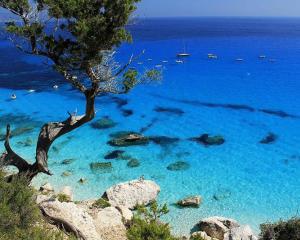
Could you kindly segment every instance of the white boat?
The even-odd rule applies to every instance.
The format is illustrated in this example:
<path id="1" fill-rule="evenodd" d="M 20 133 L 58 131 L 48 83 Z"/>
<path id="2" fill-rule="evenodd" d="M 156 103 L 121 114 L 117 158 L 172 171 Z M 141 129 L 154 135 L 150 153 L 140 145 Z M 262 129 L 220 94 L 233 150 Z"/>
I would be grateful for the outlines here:
<path id="1" fill-rule="evenodd" d="M 149 58 L 146 60 L 151 61 L 154 59 Z"/>
<path id="2" fill-rule="evenodd" d="M 163 67 L 163 65 L 159 65 L 161 64 L 157 65 L 154 67 L 159 68 Z"/>
<path id="3" fill-rule="evenodd" d="M 188 57 L 191 55 L 188 53 L 179 53 L 178 52 L 177 57 Z"/>
<path id="4" fill-rule="evenodd" d="M 261 59 L 265 59 L 266 57 L 266 55 L 260 55 L 259 58 Z"/>
<path id="5" fill-rule="evenodd" d="M 12 94 L 10 98 L 13 100 L 16 100 L 17 98 L 16 94 Z"/>
<path id="6" fill-rule="evenodd" d="M 163 60 L 162 63 L 168 63 L 168 61 L 167 60 Z"/>
<path id="7" fill-rule="evenodd" d="M 53 85 L 53 89 L 58 89 L 60 87 L 57 85 Z"/>
<path id="8" fill-rule="evenodd" d="M 241 62 L 245 60 L 241 58 L 237 58 L 236 61 Z"/>
<path id="9" fill-rule="evenodd" d="M 139 62 L 136 64 L 141 65 L 143 64 L 143 62 Z"/>
<path id="10" fill-rule="evenodd" d="M 184 43 L 184 48 L 183 52 L 178 53 L 177 56 L 178 57 L 188 57 L 192 54 L 187 53 L 185 44 Z"/>
<path id="11" fill-rule="evenodd" d="M 218 59 L 218 56 L 215 54 L 213 54 L 209 53 L 208 56 L 209 59 Z"/>
<path id="12" fill-rule="evenodd" d="M 176 60 L 176 63 L 183 64 L 185 62 L 181 60 Z"/>
<path id="13" fill-rule="evenodd" d="M 32 93 L 36 91 L 37 90 L 31 89 L 30 90 L 29 88 L 28 93 Z"/>

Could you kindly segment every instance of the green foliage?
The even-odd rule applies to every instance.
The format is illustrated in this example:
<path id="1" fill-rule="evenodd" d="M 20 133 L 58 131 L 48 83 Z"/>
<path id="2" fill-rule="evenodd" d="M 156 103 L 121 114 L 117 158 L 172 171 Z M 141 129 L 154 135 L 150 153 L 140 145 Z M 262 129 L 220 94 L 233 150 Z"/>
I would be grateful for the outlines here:
<path id="1" fill-rule="evenodd" d="M 94 202 L 92 206 L 98 208 L 103 208 L 110 207 L 111 205 L 109 202 L 102 198 L 98 199 L 98 200 Z"/>
<path id="2" fill-rule="evenodd" d="M 124 73 L 123 77 L 124 81 L 123 82 L 125 90 L 126 93 L 130 91 L 138 82 L 137 77 L 138 77 L 138 73 L 137 70 L 133 69 L 129 69 L 126 73 Z"/>
<path id="3" fill-rule="evenodd" d="M 56 196 L 58 201 L 63 202 L 70 202 L 71 201 L 69 196 L 68 196 L 65 194 L 61 193 Z"/>
<path id="4" fill-rule="evenodd" d="M 0 0 L 0 7 L 8 9 L 22 20 L 22 25 L 19 21 L 7 23 L 7 31 L 27 40 L 30 44 L 34 42 L 32 49 L 35 54 L 44 55 L 52 59 L 56 69 L 65 70 L 74 70 L 85 71 L 87 67 L 92 67 L 102 61 L 102 51 L 111 50 L 125 41 L 131 41 L 131 35 L 126 31 L 125 26 L 128 22 L 130 16 L 136 8 L 136 4 L 140 0 L 101 0 L 97 1 L 93 0 L 38 0 L 36 6 L 33 1 L 25 0 Z M 29 18 L 31 12 L 36 10 L 37 14 L 43 21 L 36 19 Z M 46 16 L 55 21 L 48 21 L 45 16 Z"/>
<path id="5" fill-rule="evenodd" d="M 33 196 L 33 190 L 27 186 L 26 180 L 21 178 L 19 179 L 14 178 L 11 183 L 7 183 L 4 178 L 2 173 L 0 179 L 0 231 L 3 232 L 7 231 L 11 231 L 17 228 L 24 229 L 28 228 L 34 222 L 38 219 L 39 214 L 39 210 L 34 201 Z"/>
<path id="6" fill-rule="evenodd" d="M 199 235 L 195 235 L 197 236 L 193 236 L 189 239 L 192 240 L 206 240 L 204 238 Z"/>
<path id="7" fill-rule="evenodd" d="M 287 221 L 280 221 L 276 223 L 266 223 L 261 225 L 261 231 L 260 240 L 299 240 L 300 238 L 300 218 L 293 218 Z"/>
<path id="8" fill-rule="evenodd" d="M 161 80 L 162 76 L 162 72 L 155 69 L 152 69 L 145 72 L 145 78 L 148 79 L 152 81 L 157 81 Z"/>
<path id="9" fill-rule="evenodd" d="M 0 169 L 0 240 L 63 240 L 63 236 L 61 232 L 57 231 L 57 232 L 47 229 L 44 225 L 38 207 L 35 202 L 34 197 L 34 190 L 29 186 L 27 181 L 21 177 L 19 178 L 13 178 L 9 184 L 4 177 L 3 171 L 2 173 Z"/>
<path id="10" fill-rule="evenodd" d="M 168 209 L 166 204 L 161 207 L 159 207 L 156 201 L 150 204 L 149 208 L 142 206 L 137 206 L 137 214 L 134 215 L 131 225 L 128 230 L 127 233 L 128 240 L 175 240 L 177 239 L 173 236 L 171 234 L 169 225 L 164 223 L 160 222 L 160 217 L 168 213 Z"/>

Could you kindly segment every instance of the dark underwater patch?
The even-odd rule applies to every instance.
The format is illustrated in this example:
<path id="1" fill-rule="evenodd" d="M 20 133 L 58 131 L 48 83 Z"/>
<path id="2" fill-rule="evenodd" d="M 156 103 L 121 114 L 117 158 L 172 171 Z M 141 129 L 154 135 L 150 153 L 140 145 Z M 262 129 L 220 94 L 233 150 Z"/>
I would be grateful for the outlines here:
<path id="1" fill-rule="evenodd" d="M 187 104 L 193 106 L 201 107 L 216 108 L 220 108 L 238 111 L 243 110 L 243 111 L 254 112 L 261 112 L 266 114 L 275 116 L 283 118 L 299 118 L 299 116 L 297 115 L 291 114 L 286 112 L 282 110 L 262 109 L 257 109 L 248 105 L 240 104 L 234 104 L 228 103 L 230 104 L 215 103 L 203 102 L 195 100 L 176 99 L 155 94 L 152 94 L 152 96 L 156 97 L 175 102 L 180 103 Z"/>
<path id="2" fill-rule="evenodd" d="M 208 134 L 202 134 L 201 136 L 197 137 L 190 138 L 189 140 L 199 143 L 205 146 L 208 146 L 221 145 L 225 143 L 225 141 L 224 137 L 219 135 L 215 136 L 211 136 Z"/>
<path id="3" fill-rule="evenodd" d="M 140 130 L 141 133 L 143 133 L 150 129 L 158 120 L 157 118 L 153 118 L 149 124 L 144 127 L 143 126 Z"/>
<path id="4" fill-rule="evenodd" d="M 290 114 L 285 112 L 281 110 L 277 110 L 263 109 L 259 109 L 258 111 L 271 115 L 272 115 L 283 118 L 298 118 L 300 117 L 292 114 Z"/>
<path id="5" fill-rule="evenodd" d="M 157 107 L 153 110 L 159 113 L 163 113 L 170 114 L 178 115 L 180 116 L 184 114 L 184 111 L 178 108 L 166 107 L 159 107 L 161 106 Z"/>
<path id="6" fill-rule="evenodd" d="M 115 97 L 111 97 L 111 100 L 116 104 L 118 108 L 122 108 L 122 107 L 127 105 L 128 104 L 128 100 L 126 99 L 121 98 L 117 97 L 113 96 Z"/>
<path id="7" fill-rule="evenodd" d="M 109 160 L 116 159 L 120 157 L 121 155 L 125 153 L 125 151 L 121 150 L 114 150 L 114 151 L 107 153 L 104 157 L 104 159 Z"/>
<path id="8" fill-rule="evenodd" d="M 268 136 L 265 136 L 262 140 L 261 139 L 259 143 L 264 144 L 271 144 L 275 142 L 276 142 L 276 141 L 278 138 L 279 137 L 275 134 L 271 132 L 266 135 Z"/>
<path id="9" fill-rule="evenodd" d="M 133 110 L 129 109 L 121 109 L 122 116 L 127 117 L 128 117 L 134 114 Z"/>
<path id="10" fill-rule="evenodd" d="M 149 137 L 150 141 L 151 141 L 158 145 L 165 146 L 175 144 L 179 142 L 180 140 L 180 139 L 175 137 L 159 136 L 151 136 L 153 137 Z"/>

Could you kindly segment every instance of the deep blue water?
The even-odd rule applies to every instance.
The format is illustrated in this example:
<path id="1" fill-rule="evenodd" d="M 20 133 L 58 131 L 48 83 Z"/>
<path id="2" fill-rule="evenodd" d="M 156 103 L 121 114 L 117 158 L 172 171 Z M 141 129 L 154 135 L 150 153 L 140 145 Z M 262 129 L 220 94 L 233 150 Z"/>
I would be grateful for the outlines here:
<path id="1" fill-rule="evenodd" d="M 127 95 L 117 97 L 128 100 L 127 106 L 118 107 L 117 100 L 108 95 L 97 100 L 97 118 L 109 116 L 118 123 L 116 127 L 106 130 L 96 130 L 87 125 L 70 134 L 73 138 L 69 142 L 66 136 L 55 144 L 56 149 L 51 150 L 49 165 L 55 175 L 51 178 L 41 175 L 36 181 L 37 186 L 49 180 L 56 188 L 66 185 L 74 187 L 76 199 L 82 199 L 99 197 L 106 188 L 116 183 L 136 178 L 142 175 L 157 182 L 161 187 L 160 201 L 170 203 L 171 214 L 167 217 L 176 233 L 187 233 L 201 218 L 214 215 L 220 215 L 234 218 L 243 223 L 247 223 L 257 230 L 260 223 L 294 216 L 298 213 L 300 196 L 300 143 L 300 19 L 214 18 L 188 18 L 184 19 L 159 19 L 137 20 L 135 25 L 129 27 L 135 39 L 132 45 L 125 44 L 118 52 L 119 61 L 126 61 L 132 53 L 138 53 L 145 48 L 146 52 L 136 67 L 142 70 L 162 64 L 164 71 L 164 80 L 160 84 L 140 86 Z M 66 116 L 67 111 L 83 110 L 84 104 L 82 96 L 63 84 L 63 80 L 39 59 L 21 54 L 11 46 L 9 42 L 2 40 L 0 44 L 0 133 L 4 131 L 4 124 L 12 121 L 14 128 L 30 124 L 35 127 L 34 131 L 12 138 L 13 145 L 26 159 L 34 159 L 34 146 L 24 147 L 19 143 L 29 138 L 36 140 L 39 128 L 43 122 L 51 120 L 63 120 Z M 104 161 L 104 154 L 114 149 L 106 144 L 109 139 L 109 134 L 121 130 L 139 131 L 146 127 L 144 134 L 148 136 L 164 136 L 180 138 L 178 143 L 161 146 L 152 143 L 147 146 L 125 148 L 127 153 L 140 160 L 141 166 L 137 168 L 128 168 L 125 161 L 112 160 L 113 170 L 108 173 L 93 173 L 89 167 L 89 162 Z M 171 204 L 183 197 L 199 193 L 204 198 L 200 209 L 178 209 Z M 226 143 L 220 146 L 206 147 L 188 140 L 204 133 L 224 136 Z M 169 164 L 179 160 L 188 162 L 191 166 L 188 170 L 176 172 L 166 170 Z M 191 56 L 182 64 L 176 64 L 176 54 L 184 49 L 184 45 Z M 156 107 L 178 108 L 185 114 L 167 114 L 154 111 Z M 278 136 L 277 140 L 271 144 L 262 144 L 258 142 L 270 132 Z M 74 158 L 75 162 L 70 165 L 60 165 L 61 161 L 68 158 Z M 128 117 L 121 115 L 124 109 L 131 109 L 134 114 Z M 85 185 L 81 185 L 76 182 L 82 177 L 86 177 L 89 182 Z M 67 170 L 72 171 L 72 176 L 61 178 L 61 173 Z M 9 96 L 14 91 L 18 97 L 16 101 L 10 101 Z M 208 59 L 207 53 L 218 54 L 218 59 Z M 61 87 L 56 92 L 52 88 L 53 83 Z M 28 94 L 27 89 L 37 89 L 36 93 Z M 260 59 L 259 55 L 265 55 L 266 59 Z M 245 59 L 238 63 L 237 58 Z M 0 144 L 0 152 L 4 149 Z"/>

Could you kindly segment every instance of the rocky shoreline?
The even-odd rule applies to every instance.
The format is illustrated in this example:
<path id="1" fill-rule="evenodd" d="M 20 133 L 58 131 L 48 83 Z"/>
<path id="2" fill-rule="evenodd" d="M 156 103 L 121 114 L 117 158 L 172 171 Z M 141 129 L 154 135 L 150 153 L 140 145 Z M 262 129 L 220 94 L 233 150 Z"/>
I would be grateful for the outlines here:
<path id="1" fill-rule="evenodd" d="M 36 201 L 45 217 L 53 224 L 63 229 L 76 235 L 78 239 L 89 240 L 127 240 L 126 233 L 128 227 L 133 217 L 136 205 L 147 205 L 156 200 L 160 191 L 160 187 L 154 182 L 149 180 L 140 179 L 118 184 L 111 187 L 104 192 L 101 198 L 97 200 L 73 201 L 73 196 L 72 189 L 66 186 L 60 192 L 55 192 L 52 186 L 48 183 L 40 187 Z M 200 219 L 191 232 L 190 236 L 182 236 L 181 239 L 226 240 L 257 240 L 257 238 L 249 226 L 243 226 L 233 219 L 216 216 Z M 201 203 L 201 196 L 192 196 L 178 201 L 177 204 L 182 207 L 198 207 Z"/>

